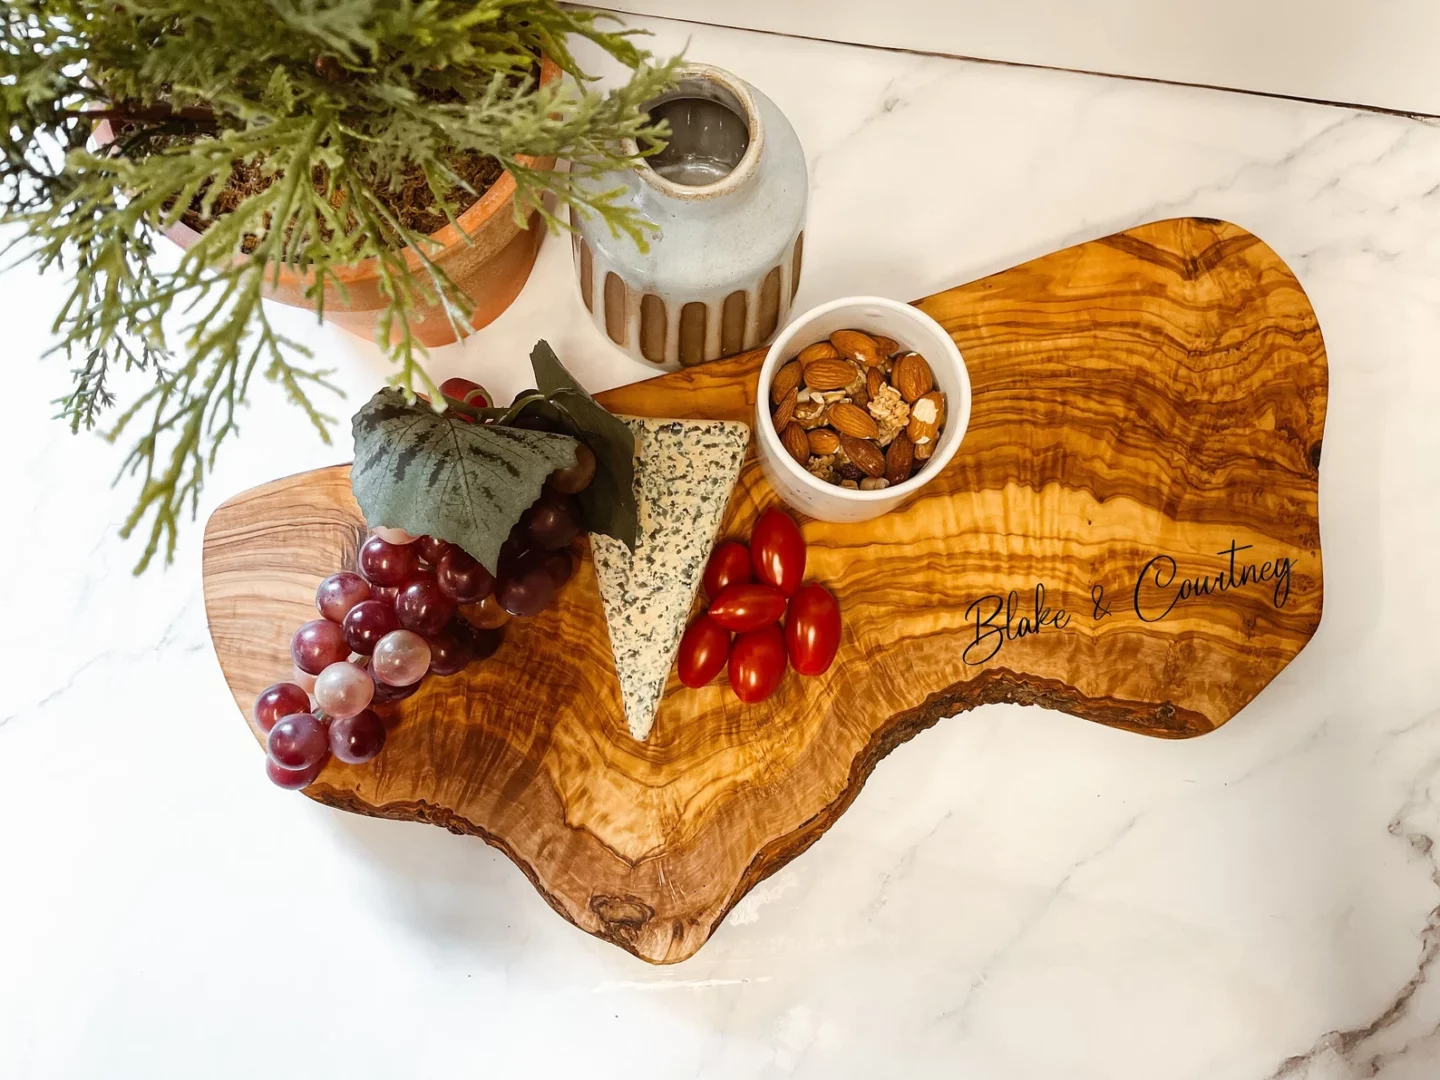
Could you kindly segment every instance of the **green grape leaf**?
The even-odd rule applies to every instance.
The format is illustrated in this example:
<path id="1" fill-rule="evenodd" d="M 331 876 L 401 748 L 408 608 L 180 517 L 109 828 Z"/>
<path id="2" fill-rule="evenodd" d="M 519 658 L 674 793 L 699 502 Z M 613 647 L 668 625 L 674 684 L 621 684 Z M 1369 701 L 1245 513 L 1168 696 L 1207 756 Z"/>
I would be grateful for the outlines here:
<path id="1" fill-rule="evenodd" d="M 407 403 L 401 390 L 386 388 L 374 395 L 353 417 L 355 453 L 351 486 L 368 525 L 397 527 L 413 534 L 427 534 L 458 545 L 496 574 L 500 549 L 523 512 L 536 500 L 549 473 L 576 464 L 576 440 L 564 435 L 470 422 L 453 411 L 439 414 L 423 402 Z"/>
<path id="2" fill-rule="evenodd" d="M 638 507 L 634 491 L 635 437 L 628 425 L 597 403 L 564 367 L 548 343 L 541 339 L 532 351 L 531 360 L 539 390 L 547 396 L 545 404 L 557 412 L 566 431 L 586 443 L 596 457 L 597 469 L 593 483 L 578 495 L 588 530 L 616 538 L 633 551 L 638 535 Z M 553 414 L 534 405 L 527 405 L 548 418 Z"/>

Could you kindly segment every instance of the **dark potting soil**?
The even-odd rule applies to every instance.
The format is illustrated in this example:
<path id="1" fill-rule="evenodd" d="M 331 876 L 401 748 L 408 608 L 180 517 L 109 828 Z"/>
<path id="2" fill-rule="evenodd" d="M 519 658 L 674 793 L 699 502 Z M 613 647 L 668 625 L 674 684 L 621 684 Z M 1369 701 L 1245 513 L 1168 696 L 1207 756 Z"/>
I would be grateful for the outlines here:
<path id="1" fill-rule="evenodd" d="M 437 206 L 421 171 L 414 168 L 406 170 L 398 187 L 392 189 L 377 187 L 377 195 L 386 208 L 408 229 L 427 234 L 436 232 L 447 224 L 447 219 Z M 457 217 L 477 201 L 502 175 L 503 169 L 495 158 L 470 151 L 459 154 L 450 164 L 472 189 L 474 193 L 456 185 L 447 195 Z M 268 188 L 278 177 L 265 174 L 260 162 L 243 162 L 235 168 L 213 206 L 213 215 L 227 214 L 248 198 Z M 201 197 L 197 196 L 182 218 L 185 224 L 198 231 L 204 231 L 214 220 L 201 212 Z M 317 192 L 323 193 L 327 190 L 326 176 L 318 169 L 312 179 Z M 248 254 L 258 243 L 258 237 L 247 236 L 241 247 Z"/>

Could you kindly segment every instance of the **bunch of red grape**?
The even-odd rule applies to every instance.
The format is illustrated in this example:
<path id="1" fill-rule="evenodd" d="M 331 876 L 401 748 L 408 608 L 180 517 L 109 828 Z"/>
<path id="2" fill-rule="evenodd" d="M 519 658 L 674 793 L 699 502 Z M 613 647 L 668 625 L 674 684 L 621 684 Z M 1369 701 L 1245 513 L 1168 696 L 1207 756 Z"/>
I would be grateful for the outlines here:
<path id="1" fill-rule="evenodd" d="M 397 528 L 377 527 L 358 551 L 355 570 L 331 574 L 316 589 L 317 618 L 301 626 L 291 640 L 292 680 L 269 686 L 256 700 L 253 717 L 267 736 L 267 774 L 275 784 L 288 789 L 304 788 L 318 775 L 330 754 L 349 764 L 371 761 L 384 746 L 386 727 L 372 707 L 411 697 L 428 676 L 448 677 L 493 654 L 501 643 L 501 627 L 511 616 L 533 616 L 544 610 L 574 570 L 572 543 L 583 527 L 582 514 L 574 495 L 589 485 L 597 467 L 592 451 L 579 443 L 576 465 L 552 473 L 540 497 L 524 514 L 501 549 L 497 576 L 457 546 L 431 536 L 413 536 Z"/>

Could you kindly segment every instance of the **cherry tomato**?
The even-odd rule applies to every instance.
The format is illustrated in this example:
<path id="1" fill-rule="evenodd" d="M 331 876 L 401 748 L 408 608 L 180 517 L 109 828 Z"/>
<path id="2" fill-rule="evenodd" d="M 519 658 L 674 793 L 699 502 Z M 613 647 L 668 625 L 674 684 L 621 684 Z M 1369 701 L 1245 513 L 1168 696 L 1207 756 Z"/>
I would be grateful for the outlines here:
<path id="1" fill-rule="evenodd" d="M 708 614 L 723 628 L 738 632 L 752 631 L 780 620 L 785 611 L 786 599 L 784 594 L 774 586 L 758 584 L 730 585 L 712 600 Z"/>
<path id="2" fill-rule="evenodd" d="M 706 593 L 711 598 L 717 597 L 725 588 L 733 584 L 746 584 L 752 582 L 751 555 L 745 545 L 736 541 L 726 541 L 716 546 L 707 564 L 703 580 Z"/>
<path id="3" fill-rule="evenodd" d="M 725 666 L 730 652 L 731 634 L 708 615 L 702 615 L 687 628 L 680 643 L 677 664 L 679 677 L 686 687 L 698 688 L 709 684 Z"/>
<path id="4" fill-rule="evenodd" d="M 760 582 L 778 587 L 787 596 L 794 594 L 803 580 L 806 560 L 806 545 L 798 527 L 788 515 L 773 506 L 762 513 L 752 532 L 750 548 L 755 577 Z"/>
<path id="5" fill-rule="evenodd" d="M 827 589 L 815 582 L 801 587 L 789 601 L 785 623 L 785 637 L 790 664 L 802 675 L 818 675 L 828 670 L 835 658 L 841 638 L 841 619 L 837 600 Z"/>
<path id="6" fill-rule="evenodd" d="M 743 703 L 755 703 L 765 700 L 776 690 L 783 678 L 786 668 L 786 650 L 783 635 L 779 625 L 770 625 L 759 629 L 737 635 L 731 650 L 729 662 L 729 679 L 732 689 Z"/>

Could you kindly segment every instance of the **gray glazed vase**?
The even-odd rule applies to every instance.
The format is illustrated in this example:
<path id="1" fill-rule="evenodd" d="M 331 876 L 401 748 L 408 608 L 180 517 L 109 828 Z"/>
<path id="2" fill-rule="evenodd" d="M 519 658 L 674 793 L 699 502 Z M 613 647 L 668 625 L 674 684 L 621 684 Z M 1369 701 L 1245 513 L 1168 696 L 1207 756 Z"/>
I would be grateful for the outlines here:
<path id="1" fill-rule="evenodd" d="M 614 236 L 603 222 L 593 216 L 577 221 L 573 260 L 583 301 L 599 329 L 628 354 L 669 371 L 764 345 L 786 321 L 800 277 L 808 182 L 804 153 L 790 123 L 767 97 L 736 76 L 707 64 L 680 68 L 678 84 L 646 106 L 652 115 L 670 119 L 672 136 L 668 146 L 634 170 L 608 174 L 593 181 L 596 190 L 624 189 L 622 199 L 659 228 L 643 253 L 628 236 Z"/>

